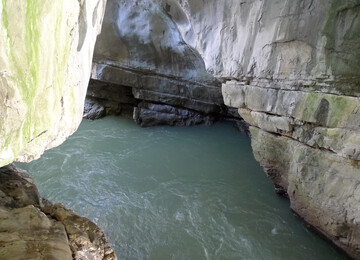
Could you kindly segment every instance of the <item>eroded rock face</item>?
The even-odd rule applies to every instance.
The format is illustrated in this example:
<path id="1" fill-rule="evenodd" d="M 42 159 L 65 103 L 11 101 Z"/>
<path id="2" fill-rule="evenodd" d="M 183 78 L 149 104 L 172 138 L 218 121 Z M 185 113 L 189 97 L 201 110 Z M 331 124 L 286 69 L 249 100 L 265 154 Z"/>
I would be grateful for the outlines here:
<path id="1" fill-rule="evenodd" d="M 358 1 L 313 0 L 293 1 L 235 0 L 221 1 L 181 0 L 137 1 L 131 2 L 111 0 L 109 5 L 104 30 L 96 50 L 92 77 L 97 80 L 132 88 L 134 98 L 140 101 L 136 113 L 138 122 L 170 121 L 184 114 L 181 108 L 191 109 L 203 113 L 212 113 L 219 109 L 216 82 L 213 77 L 225 82 L 222 87 L 222 94 L 226 105 L 237 109 L 246 122 L 251 125 L 252 141 L 255 156 L 275 184 L 277 191 L 289 196 L 292 209 L 308 222 L 355 258 L 360 258 L 359 184 L 360 168 L 360 62 L 360 5 Z"/>
<path id="2" fill-rule="evenodd" d="M 360 6 L 356 1 L 300 1 L 271 3 L 265 0 L 257 12 L 259 14 L 250 19 L 254 24 L 251 28 L 253 43 L 245 46 L 241 61 L 251 60 L 249 64 L 245 62 L 240 63 L 238 74 L 233 74 L 237 78 L 224 84 L 222 88 L 225 104 L 239 109 L 239 113 L 251 126 L 252 144 L 255 156 L 274 183 L 277 191 L 289 196 L 292 209 L 318 230 L 355 258 L 360 258 L 360 222 L 358 218 L 360 211 L 359 183 L 360 179 L 360 76 L 359 69 L 360 19 L 358 15 Z M 225 66 L 223 71 L 216 63 L 210 61 L 209 65 L 217 74 L 229 73 Z M 258 1 L 249 1 L 243 5 L 252 6 Z M 202 50 L 206 57 L 206 49 Z M 247 37 L 246 30 L 243 36 Z"/>
<path id="3" fill-rule="evenodd" d="M 13 164 L 0 168 L 0 241 L 1 245 L 0 250 L 1 259 L 57 259 L 61 260 L 72 259 L 116 260 L 117 258 L 112 248 L 107 241 L 105 235 L 94 223 L 87 219 L 77 215 L 60 204 L 53 205 L 46 200 L 40 201 L 38 191 L 32 179 L 28 173 L 15 167 Z"/>
<path id="4" fill-rule="evenodd" d="M 153 125 L 157 122 L 173 125 L 197 124 L 202 120 L 192 120 L 191 115 L 196 114 L 204 117 L 204 121 L 207 121 L 208 115 L 216 115 L 221 113 L 223 102 L 221 94 L 221 83 L 206 70 L 204 62 L 197 50 L 185 43 L 176 24 L 162 7 L 159 1 L 142 0 L 136 1 L 108 0 L 102 31 L 98 38 L 95 49 L 92 76 L 93 84 L 101 85 L 105 89 L 112 88 L 117 85 L 118 89 L 131 87 L 133 96 L 139 103 L 143 101 L 154 104 L 148 107 L 148 112 L 151 107 L 156 108 L 149 113 L 142 113 L 144 107 L 138 107 L 133 115 L 136 122 L 150 122 L 146 125 Z M 168 106 L 172 106 L 176 110 L 188 110 L 188 116 L 179 118 L 178 113 L 168 113 L 166 117 L 157 112 L 164 110 L 168 110 Z M 92 91 L 90 95 L 93 98 L 104 99 L 103 95 Z M 113 111 L 117 109 L 117 105 L 112 106 L 108 101 L 107 110 Z M 112 95 L 106 98 L 112 100 Z M 103 82 L 111 84 L 106 86 Z M 162 116 L 162 120 L 157 119 Z"/>
<path id="5" fill-rule="evenodd" d="M 61 204 L 51 204 L 48 200 L 42 199 L 43 204 L 42 211 L 63 224 L 65 228 L 68 239 L 68 244 L 73 254 L 73 259 L 78 260 L 84 259 L 105 260 L 116 260 L 117 258 L 113 249 L 108 242 L 103 231 L 88 219 L 78 216 L 72 211 L 66 208 Z"/>
<path id="6" fill-rule="evenodd" d="M 269 83 L 272 88 L 278 87 L 291 89 L 300 87 L 300 83 L 309 90 L 317 90 L 359 96 L 359 62 L 360 57 L 359 46 L 359 20 L 358 15 L 360 7 L 358 2 L 351 0 L 339 1 L 333 0 L 329 1 L 325 0 L 315 1 L 310 0 L 298 1 L 274 1 L 246 0 L 242 1 L 232 0 L 221 2 L 214 0 L 205 1 L 193 0 L 161 0 L 162 4 L 177 25 L 186 43 L 198 50 L 204 60 L 207 70 L 211 72 L 218 77 L 230 77 L 258 82 L 262 85 Z"/>
<path id="7" fill-rule="evenodd" d="M 100 31 L 106 0 L 86 1 L 68 0 L 54 1 L 50 0 L 40 1 L 32 1 L 2 1 L 0 8 L 0 97 L 1 104 L 0 109 L 0 167 L 15 160 L 22 161 L 29 161 L 40 156 L 44 150 L 60 144 L 71 134 L 76 130 L 81 120 L 88 81 L 90 75 L 93 50 L 97 35 Z"/>

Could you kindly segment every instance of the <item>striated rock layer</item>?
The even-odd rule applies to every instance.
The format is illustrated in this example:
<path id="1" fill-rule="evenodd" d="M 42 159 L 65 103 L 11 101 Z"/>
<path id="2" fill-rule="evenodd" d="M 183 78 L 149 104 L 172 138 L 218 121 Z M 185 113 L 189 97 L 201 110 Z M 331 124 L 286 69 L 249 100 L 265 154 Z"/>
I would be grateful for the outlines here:
<path id="1" fill-rule="evenodd" d="M 130 3 L 122 0 L 113 0 L 108 3 L 103 32 L 96 47 L 92 77 L 109 85 L 111 90 L 122 85 L 130 88 L 136 101 L 135 118 L 139 124 L 151 125 L 161 122 L 192 124 L 186 123 L 201 117 L 210 116 L 222 111 L 218 83 L 226 81 L 222 86 L 222 95 L 226 105 L 236 109 L 246 122 L 251 125 L 252 142 L 255 156 L 273 181 L 278 192 L 289 196 L 292 209 L 318 230 L 355 258 L 360 258 L 360 184 L 360 62 L 360 3 L 356 0 L 337 1 L 333 0 L 271 1 L 252 0 L 236 1 L 165 0 L 153 1 L 143 0 Z"/>
<path id="2" fill-rule="evenodd" d="M 185 43 L 176 25 L 159 1 L 141 0 L 136 1 L 114 0 L 108 0 L 102 31 L 98 38 L 95 49 L 92 74 L 92 81 L 88 97 L 97 100 L 99 104 L 104 106 L 108 114 L 121 112 L 121 108 L 128 112 L 130 108 L 135 108 L 133 115 L 135 121 L 144 126 L 160 124 L 181 125 L 187 125 L 203 123 L 210 123 L 226 113 L 221 93 L 221 82 L 207 71 L 203 60 L 197 50 Z M 116 88 L 123 94 L 120 99 L 111 95 Z M 131 103 L 123 97 L 130 97 L 136 101 Z M 130 88 L 131 96 L 127 93 Z"/>
<path id="3" fill-rule="evenodd" d="M 288 195 L 293 210 L 319 231 L 356 259 L 360 259 L 360 90 L 359 60 L 360 56 L 360 2 L 350 1 L 294 1 L 290 2 L 246 1 L 237 8 L 251 10 L 247 19 L 239 18 L 233 25 L 245 29 L 236 31 L 246 43 L 232 57 L 238 56 L 240 62 L 237 71 L 232 69 L 230 60 L 226 58 L 223 66 L 212 59 L 212 55 L 226 56 L 227 52 L 222 50 L 213 55 L 204 48 L 198 48 L 215 74 L 227 74 L 237 78 L 223 84 L 222 90 L 225 104 L 239 109 L 239 113 L 250 126 L 254 155 L 274 182 L 277 191 Z M 191 28 L 196 33 L 203 29 L 207 21 L 199 18 L 204 10 L 196 11 L 186 8 L 195 13 L 190 20 L 200 19 L 204 25 L 192 22 L 197 25 Z M 217 26 L 227 27 L 225 20 Z M 233 14 L 228 17 L 238 17 Z"/>
<path id="4" fill-rule="evenodd" d="M 151 125 L 159 123 L 181 124 L 185 125 L 204 121 L 206 117 L 223 113 L 222 98 L 228 107 L 236 108 L 244 120 L 250 125 L 254 155 L 274 182 L 277 191 L 289 197 L 292 209 L 314 227 L 355 258 L 360 258 L 360 62 L 360 4 L 358 0 L 320 0 L 276 1 L 264 0 L 222 1 L 180 0 L 136 1 L 112 0 L 108 2 L 103 31 L 96 46 L 92 76 L 95 88 L 105 89 L 111 94 L 115 88 L 126 87 L 122 91 L 128 97 L 123 104 L 137 106 L 133 115 L 139 124 Z M 106 96 L 93 91 L 90 97 L 106 101 Z M 222 97 L 219 91 L 219 82 L 222 82 Z M 116 104 L 116 100 L 109 100 Z"/>
<path id="5" fill-rule="evenodd" d="M 72 211 L 67 209 L 61 204 L 52 205 L 48 200 L 40 200 L 38 191 L 32 179 L 28 173 L 15 167 L 13 164 L 0 168 L 0 241 L 1 245 L 0 250 L 1 259 L 57 259 L 61 260 L 72 259 L 116 260 L 117 258 L 112 248 L 107 241 L 105 235 L 94 223 L 87 219 L 77 215 Z"/>
<path id="6" fill-rule="evenodd" d="M 0 140 L 0 167 L 15 160 L 22 161 L 29 161 L 40 156 L 44 150 L 60 144 L 77 129 L 82 117 L 85 96 L 91 69 L 91 64 L 96 37 L 100 30 L 105 8 L 106 0 L 87 1 L 83 0 L 62 0 L 58 1 L 46 0 L 9 1 L 5 0 L 0 3 Z"/>

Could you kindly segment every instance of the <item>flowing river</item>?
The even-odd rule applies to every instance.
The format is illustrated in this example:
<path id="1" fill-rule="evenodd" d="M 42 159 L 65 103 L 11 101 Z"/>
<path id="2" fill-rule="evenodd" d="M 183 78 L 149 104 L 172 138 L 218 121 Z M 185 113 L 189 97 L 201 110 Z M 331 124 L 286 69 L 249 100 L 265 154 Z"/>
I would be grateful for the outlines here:
<path id="1" fill-rule="evenodd" d="M 177 127 L 163 127 L 141 128 L 129 120 L 115 117 L 108 117 L 97 121 L 83 121 L 78 131 L 59 147 L 48 151 L 39 160 L 26 164 L 17 164 L 22 168 L 28 170 L 34 178 L 42 196 L 53 202 L 61 202 L 79 214 L 90 219 L 103 229 L 120 259 L 304 259 L 329 260 L 347 258 L 336 250 L 328 243 L 304 227 L 301 222 L 290 210 L 288 201 L 276 195 L 272 185 L 252 155 L 250 140 L 229 123 L 219 123 L 210 127 L 198 126 L 185 128 Z"/>

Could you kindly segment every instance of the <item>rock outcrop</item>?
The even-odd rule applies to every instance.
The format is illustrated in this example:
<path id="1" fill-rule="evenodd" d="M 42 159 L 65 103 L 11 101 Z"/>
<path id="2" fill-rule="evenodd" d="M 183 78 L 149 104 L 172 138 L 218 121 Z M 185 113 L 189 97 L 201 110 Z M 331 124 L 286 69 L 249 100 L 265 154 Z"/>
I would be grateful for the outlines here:
<path id="1" fill-rule="evenodd" d="M 82 118 L 85 96 L 90 76 L 93 51 L 96 38 L 100 30 L 105 8 L 106 0 L 87 1 L 83 0 L 62 0 L 58 1 L 46 0 L 9 1 L 3 0 L 0 5 L 0 167 L 9 164 L 15 160 L 27 162 L 39 157 L 45 150 L 60 144 L 76 130 Z M 112 248 L 107 242 L 103 232 L 93 223 L 87 219 L 80 217 L 60 204 L 51 205 L 48 201 L 45 205 L 40 201 L 37 189 L 30 176 L 12 165 L 0 168 L 0 255 L 2 259 L 117 259 Z"/>
<path id="2" fill-rule="evenodd" d="M 4 1 L 0 5 L 0 99 L 1 103 L 0 110 L 0 167 L 15 160 L 22 161 L 29 161 L 40 156 L 44 150 L 60 144 L 77 129 L 82 117 L 85 96 L 91 69 L 91 64 L 96 36 L 100 32 L 106 0 L 87 1 L 69 0 L 54 1 L 50 0 L 38 1 Z"/>
<path id="3" fill-rule="evenodd" d="M 287 2 L 253 1 L 244 4 L 243 8 L 250 8 L 252 14 L 245 22 L 240 20 L 235 23 L 238 28 L 248 28 L 245 32 L 237 31 L 247 43 L 239 54 L 241 58 L 238 72 L 232 73 L 228 62 L 222 68 L 211 58 L 211 54 L 205 49 L 198 49 L 209 61 L 209 67 L 217 74 L 228 73 L 237 79 L 224 83 L 222 88 L 225 104 L 239 109 L 239 113 L 250 125 L 254 155 L 274 182 L 277 191 L 288 195 L 293 210 L 319 231 L 355 258 L 360 258 L 360 89 L 359 61 L 360 56 L 360 4 L 356 1 L 301 1 Z M 199 32 L 198 23 L 193 23 L 195 33 Z M 221 52 L 217 54 L 224 58 L 228 52 Z M 200 17 L 201 10 L 192 16 Z M 249 28 L 245 24 L 253 24 Z"/>
<path id="4" fill-rule="evenodd" d="M 87 219 L 79 216 L 67 209 L 61 204 L 52 205 L 49 201 L 40 199 L 37 189 L 32 179 L 28 173 L 15 167 L 13 164 L 0 168 L 0 251 L 1 259 L 57 259 L 61 260 L 70 259 L 81 259 L 116 260 L 117 258 L 112 248 L 107 241 L 105 235 L 94 223 Z"/>
<path id="5" fill-rule="evenodd" d="M 104 96 L 104 92 L 110 92 L 117 87 L 118 93 L 130 90 L 135 101 L 130 104 L 132 108 L 136 108 L 133 114 L 135 121 L 144 126 L 158 124 L 183 125 L 196 124 L 205 122 L 210 123 L 226 113 L 221 93 L 221 82 L 207 72 L 203 60 L 197 50 L 185 43 L 178 29 L 177 25 L 166 12 L 158 1 L 141 0 L 137 1 L 113 0 L 108 0 L 102 31 L 98 38 L 95 49 L 92 74 L 92 82 L 88 96 L 93 99 L 97 99 L 110 113 L 119 112 L 118 106 L 123 107 L 129 112 L 129 104 L 128 99 L 124 99 L 124 95 L 115 100 L 112 94 Z M 194 114 L 198 119 L 194 121 Z"/>

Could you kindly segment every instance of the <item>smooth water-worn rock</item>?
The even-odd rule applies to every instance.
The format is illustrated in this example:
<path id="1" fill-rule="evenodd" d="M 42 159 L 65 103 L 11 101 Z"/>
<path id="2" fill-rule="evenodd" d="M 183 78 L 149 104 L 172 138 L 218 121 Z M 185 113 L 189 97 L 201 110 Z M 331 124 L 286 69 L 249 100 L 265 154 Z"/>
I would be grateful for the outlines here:
<path id="1" fill-rule="evenodd" d="M 43 1 L 5 1 L 0 4 L 0 141 L 0 167 L 15 160 L 22 161 L 29 161 L 40 156 L 44 150 L 60 144 L 77 129 L 82 117 L 84 101 L 90 72 L 94 46 L 97 35 L 100 31 L 106 2 L 105 0 L 89 1 L 66 0 L 56 1 L 47 0 Z"/>
<path id="2" fill-rule="evenodd" d="M 330 94 L 271 89 L 231 82 L 224 85 L 223 90 L 225 102 L 231 106 L 239 107 L 239 113 L 251 126 L 251 131 L 254 154 L 275 184 L 276 188 L 279 192 L 288 194 L 292 209 L 321 232 L 356 258 L 360 258 L 360 221 L 356 218 L 360 213 L 360 198 L 358 193 L 360 181 L 360 134 L 359 123 L 360 102 L 358 97 L 342 96 Z"/>
<path id="3" fill-rule="evenodd" d="M 230 60 L 225 58 L 223 68 L 211 58 L 212 54 L 203 48 L 198 48 L 205 58 L 205 63 L 217 74 L 233 76 L 237 78 L 223 84 L 222 90 L 225 104 L 239 109 L 239 114 L 250 124 L 254 154 L 275 184 L 276 190 L 289 196 L 292 209 L 314 227 L 355 258 L 360 258 L 360 223 L 357 218 L 360 203 L 358 192 L 360 169 L 360 87 L 359 58 L 360 30 L 359 3 L 355 1 L 299 1 L 270 3 L 270 1 L 247 1 L 239 9 L 249 8 L 253 12 L 246 19 L 238 18 L 236 25 L 246 30 L 237 30 L 252 43 L 247 44 L 238 52 L 233 53 L 232 57 L 242 57 L 237 71 L 231 72 Z M 203 10 L 211 10 L 211 7 L 206 7 L 190 15 L 200 23 Z M 197 25 L 192 28 L 197 32 L 206 25 L 211 28 L 211 22 L 203 18 L 203 25 Z M 220 51 L 221 57 L 226 57 L 226 51 Z M 251 21 L 253 26 L 242 27 Z M 184 29 L 180 29 L 187 38 Z M 261 4 L 256 8 L 256 3 Z"/>
<path id="4" fill-rule="evenodd" d="M 357 0 L 332 1 L 271 1 L 253 0 L 237 1 L 165 0 L 153 1 L 143 0 L 129 3 L 121 0 L 111 0 L 108 4 L 103 33 L 99 38 L 95 55 L 92 78 L 122 86 L 132 87 L 133 97 L 141 101 L 134 113 L 136 122 L 150 125 L 167 122 L 176 125 L 196 120 L 198 113 L 209 114 L 223 113 L 215 77 L 223 82 L 222 93 L 226 105 L 236 108 L 245 121 L 252 126 L 254 154 L 269 175 L 274 180 L 277 192 L 289 195 L 293 209 L 309 223 L 354 257 L 359 257 L 360 238 L 360 224 L 355 216 L 359 207 L 358 188 L 360 149 L 360 66 L 360 4 Z M 184 118 L 184 108 L 198 112 L 186 114 L 191 118 Z M 346 181 L 335 182 L 334 177 Z M 314 182 L 304 180 L 305 176 Z M 311 201 L 321 201 L 320 205 Z"/>
<path id="5" fill-rule="evenodd" d="M 37 259 L 46 260 L 44 259 L 68 260 L 72 260 L 72 253 L 69 246 L 66 232 L 63 224 L 48 218 L 40 209 L 31 205 L 22 208 L 12 209 L 0 207 L 0 215 L 1 219 L 0 224 L 0 243 L 1 241 L 0 254 L 2 259 Z"/>
<path id="6" fill-rule="evenodd" d="M 251 127 L 252 145 L 256 159 L 260 162 L 269 176 L 279 188 L 284 189 L 290 199 L 292 209 L 304 219 L 324 235 L 331 239 L 337 245 L 343 248 L 350 255 L 356 259 L 360 259 L 360 248 L 359 244 L 360 236 L 359 228 L 360 224 L 360 176 L 359 172 L 360 166 L 360 162 L 340 157 L 330 151 L 315 149 L 292 139 L 274 135 L 255 127 Z"/>
<path id="7" fill-rule="evenodd" d="M 305 0 L 301 1 L 276 1 L 246 0 L 242 1 L 232 0 L 220 2 L 215 0 L 206 1 L 194 0 L 161 0 L 163 6 L 175 22 L 185 42 L 196 49 L 204 60 L 206 69 L 218 77 L 230 77 L 258 82 L 262 85 L 269 83 L 272 87 L 291 88 L 297 88 L 300 82 L 309 89 L 316 89 L 359 96 L 359 74 L 360 44 L 359 19 L 358 15 L 360 8 L 359 2 L 355 0 L 335 1 L 322 0 L 318 1 Z"/>
<path id="8" fill-rule="evenodd" d="M 52 205 L 49 201 L 45 200 L 40 201 L 39 193 L 33 180 L 27 172 L 17 168 L 13 164 L 0 168 L 0 241 L 1 245 L 0 250 L 1 259 L 39 259 L 43 260 L 56 259 L 62 260 L 69 259 L 90 259 L 105 260 L 117 259 L 112 247 L 108 243 L 104 234 L 94 223 L 87 219 L 77 215 L 60 204 Z"/>
<path id="9" fill-rule="evenodd" d="M 96 80 L 118 86 L 120 93 L 125 86 L 132 88 L 133 96 L 140 102 L 152 103 L 154 108 L 165 106 L 160 110 L 166 110 L 168 106 L 172 106 L 176 109 L 189 110 L 189 115 L 185 121 L 195 124 L 200 120 L 193 120 L 190 115 L 191 113 L 205 116 L 203 121 L 207 121 L 208 114 L 217 115 L 221 113 L 223 102 L 221 94 L 221 83 L 207 72 L 203 59 L 195 49 L 184 42 L 176 24 L 162 7 L 159 1 L 142 0 L 138 1 L 108 0 L 102 31 L 99 37 L 95 48 L 92 77 Z M 138 122 L 152 122 L 148 125 L 154 125 L 157 120 L 148 114 L 136 112 L 134 120 Z M 183 118 L 179 119 L 176 114 L 167 114 L 168 124 L 183 125 Z M 101 98 L 102 94 L 97 95 L 93 91 L 91 96 Z M 159 110 L 152 110 L 152 114 L 156 115 Z M 160 112 L 159 117 L 165 119 Z M 103 84 L 103 88 L 109 87 Z M 136 110 L 142 110 L 141 106 Z M 110 95 L 108 99 L 113 99 Z"/>

